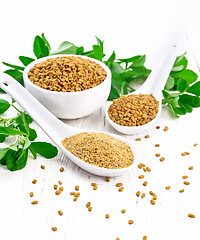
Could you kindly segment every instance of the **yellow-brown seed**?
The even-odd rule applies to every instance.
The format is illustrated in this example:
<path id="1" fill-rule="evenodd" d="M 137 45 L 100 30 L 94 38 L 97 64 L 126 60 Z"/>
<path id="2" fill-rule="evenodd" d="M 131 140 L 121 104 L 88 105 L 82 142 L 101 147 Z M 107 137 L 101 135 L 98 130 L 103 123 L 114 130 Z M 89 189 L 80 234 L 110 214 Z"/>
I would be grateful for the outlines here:
<path id="1" fill-rule="evenodd" d="M 190 182 L 186 181 L 182 182 L 186 185 L 190 185 Z"/>
<path id="2" fill-rule="evenodd" d="M 193 166 L 189 166 L 188 170 L 189 168 L 189 170 L 193 170 Z"/>
<path id="3" fill-rule="evenodd" d="M 160 153 L 156 153 L 155 155 L 156 157 L 160 157 Z"/>
<path id="4" fill-rule="evenodd" d="M 141 141 L 141 138 L 137 138 L 134 140 L 138 141 Z"/>
<path id="5" fill-rule="evenodd" d="M 76 192 L 77 191 L 79 191 L 79 186 L 77 184 L 75 187 Z"/>
<path id="6" fill-rule="evenodd" d="M 155 194 L 151 191 L 149 191 L 149 194 L 151 195 Z"/>
<path id="7" fill-rule="evenodd" d="M 168 126 L 164 126 L 166 127 L 162 130 L 167 131 L 169 130 L 169 127 Z"/>
<path id="8" fill-rule="evenodd" d="M 62 187 L 59 188 L 60 191 L 63 191 L 64 189 L 63 185 Z"/>
<path id="9" fill-rule="evenodd" d="M 105 180 L 106 182 L 110 182 L 110 177 L 106 177 Z"/>
<path id="10" fill-rule="evenodd" d="M 60 181 L 57 182 L 61 185 L 62 185 L 62 182 Z"/>
<path id="11" fill-rule="evenodd" d="M 152 199 L 151 198 L 150 202 L 153 206 L 155 203 L 156 202 Z"/>
<path id="12" fill-rule="evenodd" d="M 146 168 L 143 168 L 143 171 L 146 172 L 147 171 Z"/>
<path id="13" fill-rule="evenodd" d="M 116 238 L 116 240 L 120 240 L 120 238 Z"/>
<path id="14" fill-rule="evenodd" d="M 98 188 L 97 184 L 96 186 L 93 187 L 93 190 L 97 190 Z"/>
<path id="15" fill-rule="evenodd" d="M 91 202 L 88 202 L 86 205 L 87 208 L 91 206 Z"/>
<path id="16" fill-rule="evenodd" d="M 159 144 L 155 144 L 155 147 L 159 147 L 161 145 Z"/>
<path id="17" fill-rule="evenodd" d="M 163 157 L 161 157 L 160 160 L 162 162 L 166 159 Z"/>
<path id="18" fill-rule="evenodd" d="M 189 216 L 187 217 L 194 218 L 197 217 L 193 214 L 189 213 L 188 215 Z"/>
<path id="19" fill-rule="evenodd" d="M 61 167 L 60 170 L 60 172 L 63 172 L 64 171 L 64 167 Z"/>
<path id="20" fill-rule="evenodd" d="M 45 169 L 45 166 L 43 165 L 39 166 L 42 168 L 40 169 Z"/>
<path id="21" fill-rule="evenodd" d="M 171 187 L 172 186 L 166 186 L 166 190 L 169 190 Z"/>
<path id="22" fill-rule="evenodd" d="M 147 171 L 151 172 L 151 168 L 150 167 L 146 167 Z"/>
<path id="23" fill-rule="evenodd" d="M 150 135 L 145 135 L 145 138 L 150 138 Z"/>
<path id="24" fill-rule="evenodd" d="M 52 227 L 52 231 L 57 231 L 57 227 Z"/>
<path id="25" fill-rule="evenodd" d="M 133 224 L 135 222 L 133 220 L 129 220 L 128 223 L 129 224 Z"/>
<path id="26" fill-rule="evenodd" d="M 143 179 L 144 177 L 144 175 L 142 175 L 138 176 L 139 179 Z"/>
<path id="27" fill-rule="evenodd" d="M 124 187 L 121 187 L 117 190 L 120 192 L 122 192 L 124 189 Z"/>
<path id="28" fill-rule="evenodd" d="M 156 129 L 160 129 L 160 126 L 156 126 Z"/>
<path id="29" fill-rule="evenodd" d="M 157 200 L 157 196 L 154 192 L 153 195 L 153 200 Z"/>
<path id="30" fill-rule="evenodd" d="M 190 152 L 184 152 L 180 154 L 183 156 L 185 156 L 190 154 Z"/>
<path id="31" fill-rule="evenodd" d="M 34 201 L 32 201 L 31 204 L 34 205 L 38 204 L 38 201 L 36 200 Z"/>
<path id="32" fill-rule="evenodd" d="M 31 197 L 35 196 L 34 195 L 33 191 L 32 193 L 31 191 L 29 195 L 31 196 L 29 197 Z"/>
<path id="33" fill-rule="evenodd" d="M 80 196 L 80 192 L 78 192 L 74 194 L 74 197 L 79 197 Z"/>
<path id="34" fill-rule="evenodd" d="M 122 209 L 121 212 L 121 213 L 125 213 L 126 211 L 126 209 Z"/>
<path id="35" fill-rule="evenodd" d="M 197 146 L 199 144 L 195 143 L 194 146 Z"/>
<path id="36" fill-rule="evenodd" d="M 187 179 L 188 177 L 189 176 L 185 175 L 181 177 L 184 179 Z"/>
<path id="37" fill-rule="evenodd" d="M 90 206 L 88 209 L 88 211 L 92 211 L 92 207 Z"/>
<path id="38" fill-rule="evenodd" d="M 75 192 L 70 192 L 70 195 L 75 195 Z"/>
<path id="39" fill-rule="evenodd" d="M 144 198 L 146 195 L 147 194 L 143 193 L 141 194 L 141 198 Z"/>
<path id="40" fill-rule="evenodd" d="M 73 201 L 77 201 L 78 197 L 74 197 Z"/>
<path id="41" fill-rule="evenodd" d="M 116 183 L 116 187 L 120 187 L 123 186 L 123 183 Z"/>
<path id="42" fill-rule="evenodd" d="M 91 183 L 91 186 L 96 186 L 98 184 L 94 183 Z"/>
<path id="43" fill-rule="evenodd" d="M 56 189 L 57 191 L 58 185 L 55 184 L 54 187 L 55 191 Z"/>
<path id="44" fill-rule="evenodd" d="M 147 186 L 148 182 L 146 180 L 143 184 L 143 186 Z"/>
<path id="45" fill-rule="evenodd" d="M 147 236 L 143 236 L 143 240 L 147 240 Z"/>
<path id="46" fill-rule="evenodd" d="M 140 195 L 140 191 L 137 191 L 136 194 L 139 198 Z"/>
<path id="47" fill-rule="evenodd" d="M 63 214 L 64 213 L 60 210 L 58 210 L 58 213 L 61 217 Z"/>
<path id="48" fill-rule="evenodd" d="M 35 179 L 31 182 L 34 184 L 38 183 L 37 182 L 37 180 Z"/>
<path id="49" fill-rule="evenodd" d="M 110 216 L 111 215 L 107 214 L 104 216 L 108 219 Z"/>
<path id="50" fill-rule="evenodd" d="M 182 193 L 184 192 L 184 189 L 180 189 L 179 192 Z"/>
<path id="51" fill-rule="evenodd" d="M 56 196 L 57 195 L 60 195 L 62 193 L 60 192 L 62 191 L 59 190 L 55 191 Z"/>

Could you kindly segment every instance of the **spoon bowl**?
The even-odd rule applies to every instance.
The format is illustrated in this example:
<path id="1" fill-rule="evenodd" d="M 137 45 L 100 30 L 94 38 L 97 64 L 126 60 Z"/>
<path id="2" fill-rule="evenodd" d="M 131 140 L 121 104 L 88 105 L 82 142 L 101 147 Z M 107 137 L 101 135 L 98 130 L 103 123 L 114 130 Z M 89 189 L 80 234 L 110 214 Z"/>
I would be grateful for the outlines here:
<path id="1" fill-rule="evenodd" d="M 37 123 L 58 147 L 63 151 L 66 156 L 70 159 L 77 165 L 83 169 L 93 174 L 101 176 L 109 176 L 107 177 L 117 176 L 121 175 L 129 171 L 133 168 L 133 164 L 127 168 L 117 169 L 110 169 L 98 167 L 85 162 L 74 155 L 70 152 L 62 145 L 61 141 L 73 135 L 83 132 L 95 132 L 90 130 L 85 130 L 69 126 L 57 118 L 50 112 L 34 97 L 21 85 L 15 80 L 11 77 L 5 74 L 1 73 L 0 76 L 0 87 L 10 95 L 14 99 L 18 102 L 21 106 Z M 115 138 L 126 143 L 126 144 L 130 146 L 134 156 L 134 159 L 139 159 L 139 154 L 136 148 L 132 142 L 125 138 L 114 134 L 106 133 Z"/>

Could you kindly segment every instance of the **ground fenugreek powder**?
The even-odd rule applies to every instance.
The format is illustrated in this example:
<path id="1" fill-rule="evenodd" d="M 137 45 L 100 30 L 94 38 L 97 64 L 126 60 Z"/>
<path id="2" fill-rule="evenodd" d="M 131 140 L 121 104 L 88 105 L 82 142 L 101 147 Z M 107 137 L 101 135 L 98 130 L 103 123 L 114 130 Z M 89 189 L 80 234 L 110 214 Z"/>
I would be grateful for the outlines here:
<path id="1" fill-rule="evenodd" d="M 79 158 L 88 163 L 94 165 L 98 167 L 112 169 L 119 169 L 129 167 L 134 162 L 134 157 L 130 147 L 124 142 L 118 140 L 114 138 L 107 134 L 96 132 L 82 132 L 82 133 L 74 135 L 70 137 L 63 140 L 62 144 L 66 149 Z"/>
<path id="2" fill-rule="evenodd" d="M 107 76 L 107 72 L 97 63 L 93 61 L 79 57 L 73 56 L 63 56 L 61 57 L 51 58 L 44 61 L 35 65 L 28 73 L 28 77 L 32 83 L 42 88 L 53 91 L 62 92 L 74 92 L 86 90 L 95 87 L 103 82 Z"/>
<path id="3" fill-rule="evenodd" d="M 111 120 L 120 125 L 127 126 L 138 126 L 143 125 L 153 120 L 156 116 L 158 112 L 159 107 L 159 103 L 156 99 L 152 94 L 150 95 L 141 94 L 137 95 L 135 94 L 131 94 L 133 95 L 123 95 L 119 98 L 113 101 L 108 110 L 108 115 Z"/>

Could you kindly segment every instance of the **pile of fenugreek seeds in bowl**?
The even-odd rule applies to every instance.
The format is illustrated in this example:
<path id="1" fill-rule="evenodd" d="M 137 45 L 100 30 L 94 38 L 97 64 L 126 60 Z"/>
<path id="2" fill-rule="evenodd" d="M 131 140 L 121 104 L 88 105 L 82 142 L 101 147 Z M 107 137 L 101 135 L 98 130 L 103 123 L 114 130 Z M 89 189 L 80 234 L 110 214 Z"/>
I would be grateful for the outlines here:
<path id="1" fill-rule="evenodd" d="M 50 58 L 46 60 L 35 65 L 28 73 L 28 77 L 31 82 L 40 87 L 48 90 L 60 92 L 74 92 L 86 90 L 97 86 L 103 82 L 106 79 L 107 73 L 99 64 L 93 61 L 81 57 L 71 56 L 61 56 L 63 57 Z"/>
<path id="2" fill-rule="evenodd" d="M 158 112 L 159 108 L 159 101 L 157 101 L 155 97 L 151 94 L 149 95 L 145 94 L 141 94 L 137 95 L 135 94 L 131 94 L 133 95 L 123 95 L 119 98 L 113 101 L 108 110 L 108 115 L 111 120 L 116 123 L 123 126 L 138 126 L 143 125 L 153 120 L 156 116 Z"/>
<path id="3" fill-rule="evenodd" d="M 112 169 L 119 169 L 129 167 L 134 162 L 134 157 L 130 147 L 126 143 L 119 140 L 107 134 L 96 132 L 82 132 L 82 133 L 74 135 L 70 137 L 63 140 L 62 143 L 63 146 L 74 155 L 87 163 L 94 165 L 98 167 Z"/>

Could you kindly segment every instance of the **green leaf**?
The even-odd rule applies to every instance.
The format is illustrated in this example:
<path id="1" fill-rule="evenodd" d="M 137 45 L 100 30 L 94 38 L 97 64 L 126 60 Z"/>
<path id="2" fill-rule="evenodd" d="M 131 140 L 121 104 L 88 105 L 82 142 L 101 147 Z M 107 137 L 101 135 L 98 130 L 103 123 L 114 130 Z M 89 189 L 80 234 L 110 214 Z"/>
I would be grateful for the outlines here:
<path id="1" fill-rule="evenodd" d="M 178 106 L 178 104 L 179 96 L 176 97 L 175 97 L 170 101 L 170 105 L 174 108 Z"/>
<path id="2" fill-rule="evenodd" d="M 37 153 L 31 146 L 31 144 L 28 149 L 29 149 L 32 154 L 34 159 L 38 158 L 37 157 Z"/>
<path id="3" fill-rule="evenodd" d="M 43 40 L 48 48 L 50 52 L 51 48 L 50 45 L 45 36 L 43 32 L 41 35 Z"/>
<path id="4" fill-rule="evenodd" d="M 124 95 L 128 94 L 127 85 L 129 84 L 127 82 L 123 82 L 122 85 L 121 90 L 121 94 Z"/>
<path id="5" fill-rule="evenodd" d="M 169 109 L 173 116 L 177 118 L 179 118 L 179 117 L 176 113 L 173 106 L 170 104 L 168 104 Z"/>
<path id="6" fill-rule="evenodd" d="M 124 78 L 123 77 L 122 78 L 120 74 L 125 71 L 120 65 L 121 64 L 119 64 L 115 62 L 113 62 L 110 68 L 112 75 L 112 85 L 115 86 L 121 87 L 123 82 L 124 82 Z"/>
<path id="7" fill-rule="evenodd" d="M 76 55 L 81 55 L 84 51 L 84 47 L 82 45 L 81 47 L 77 47 L 76 51 Z"/>
<path id="8" fill-rule="evenodd" d="M 192 85 L 192 86 L 187 89 L 187 92 L 190 93 L 194 94 L 198 96 L 200 96 L 200 81 L 197 82 Z"/>
<path id="9" fill-rule="evenodd" d="M 57 50 L 51 53 L 51 55 L 62 54 L 76 54 L 77 47 L 73 44 L 73 43 L 66 41 L 62 43 Z"/>
<path id="10" fill-rule="evenodd" d="M 175 62 L 175 63 L 172 69 L 172 72 L 178 72 L 186 69 L 187 67 L 188 62 L 186 58 L 184 57 L 179 60 L 181 61 Z"/>
<path id="11" fill-rule="evenodd" d="M 49 143 L 45 142 L 32 142 L 30 146 L 32 146 L 30 147 L 34 149 L 33 150 L 42 156 L 49 159 L 49 158 L 53 158 L 57 155 L 58 151 L 58 149 L 56 147 Z"/>
<path id="12" fill-rule="evenodd" d="M 110 94 L 108 98 L 108 101 L 112 101 L 111 100 L 119 98 L 120 96 L 117 90 L 114 86 L 111 86 L 111 89 Z"/>
<path id="13" fill-rule="evenodd" d="M 14 135 L 12 136 L 17 135 L 24 135 L 24 132 L 14 129 L 13 129 L 9 127 L 4 127 L 0 126 L 0 135 L 6 135 L 4 136 Z"/>
<path id="14" fill-rule="evenodd" d="M 9 150 L 6 155 L 6 160 L 7 168 L 11 171 L 15 171 L 23 169 L 26 165 L 28 157 L 28 152 L 27 148 L 26 150 L 21 150 L 21 149 L 17 151 L 18 152 L 11 150 Z"/>
<path id="15" fill-rule="evenodd" d="M 183 104 L 179 102 L 179 105 L 184 108 L 185 108 L 186 111 L 190 113 L 192 112 L 193 108 L 191 105 L 184 103 L 186 104 Z"/>
<path id="16" fill-rule="evenodd" d="M 187 81 L 183 79 L 179 79 L 177 85 L 177 90 L 182 93 L 187 89 L 188 85 Z"/>
<path id="17" fill-rule="evenodd" d="M 3 99 L 0 99 L 0 114 L 1 114 L 5 112 L 9 109 L 10 105 L 11 104 L 7 101 Z"/>
<path id="18" fill-rule="evenodd" d="M 24 66 L 28 66 L 31 62 L 35 61 L 35 59 L 24 56 L 19 56 L 19 60 L 21 61 Z"/>
<path id="19" fill-rule="evenodd" d="M 34 141 L 37 137 L 37 134 L 35 130 L 31 128 L 29 128 L 29 137 L 28 137 L 30 141 Z M 25 126 L 21 124 L 19 124 L 18 128 L 19 126 L 19 128 L 22 132 L 26 132 Z"/>
<path id="20" fill-rule="evenodd" d="M 198 77 L 198 75 L 194 72 L 192 70 L 186 69 L 180 72 L 172 73 L 173 76 L 177 78 L 183 79 L 183 80 L 187 81 L 188 84 L 190 84 L 196 81 Z"/>
<path id="21" fill-rule="evenodd" d="M 104 41 L 102 41 L 97 37 L 96 36 L 97 43 L 100 47 L 102 54 L 103 55 L 104 55 L 103 52 L 103 47 Z"/>
<path id="22" fill-rule="evenodd" d="M 136 68 L 135 68 L 131 71 L 122 72 L 120 75 L 122 75 L 120 76 L 127 80 L 131 80 L 135 78 L 141 77 L 146 74 L 146 68 L 144 67 L 138 67 Z"/>
<path id="23" fill-rule="evenodd" d="M 10 148 L 0 148 L 0 164 L 2 165 L 6 165 L 6 160 L 5 156 L 9 149 Z"/>
<path id="24" fill-rule="evenodd" d="M 44 41 L 41 37 L 37 35 L 34 40 L 33 49 L 33 51 L 37 59 L 48 56 L 49 54 L 49 50 Z"/>
<path id="25" fill-rule="evenodd" d="M 22 85 L 24 85 L 23 82 L 23 73 L 17 70 L 15 70 L 9 69 L 11 70 L 7 70 L 3 72 L 5 73 L 12 77 L 16 80 Z"/>
<path id="26" fill-rule="evenodd" d="M 22 115 L 18 113 L 16 116 L 16 117 L 13 118 L 14 121 L 19 124 L 23 124 L 23 122 Z M 31 124 L 33 121 L 33 119 L 26 113 L 24 113 L 24 115 L 28 124 Z"/>
<path id="27" fill-rule="evenodd" d="M 114 50 L 111 55 L 107 61 L 105 61 L 105 63 L 108 67 L 112 67 L 111 66 L 113 63 L 116 57 Z"/>
<path id="28" fill-rule="evenodd" d="M 172 89 L 174 86 L 174 79 L 170 74 L 166 83 L 165 88 L 167 90 L 168 90 Z"/>
<path id="29" fill-rule="evenodd" d="M 103 53 L 101 47 L 98 45 L 93 45 L 94 58 L 100 61 L 102 61 L 103 55 Z"/>
<path id="30" fill-rule="evenodd" d="M 3 135 L 0 135 L 0 143 L 3 143 L 5 140 L 7 136 Z"/>
<path id="31" fill-rule="evenodd" d="M 2 62 L 3 64 L 7 66 L 15 69 L 15 70 L 19 70 L 22 71 L 26 68 L 19 66 L 15 65 L 4 62 Z"/>
<path id="32" fill-rule="evenodd" d="M 179 98 L 179 103 L 182 104 L 188 104 L 193 107 L 199 107 L 200 105 L 200 99 L 199 97 L 186 94 L 182 94 Z"/>
<path id="33" fill-rule="evenodd" d="M 188 112 L 183 108 L 177 107 L 175 108 L 174 109 L 175 113 L 179 115 L 184 115 Z"/>
<path id="34" fill-rule="evenodd" d="M 27 121 L 26 120 L 25 113 L 23 112 L 22 111 L 21 115 L 24 126 L 26 131 L 25 131 L 29 137 L 29 131 L 30 133 L 29 126 L 29 125 Z"/>
<path id="35" fill-rule="evenodd" d="M 138 58 L 135 58 L 132 62 L 132 64 L 128 67 L 134 69 L 136 67 L 140 67 L 144 66 L 145 61 L 146 59 L 146 55 L 140 55 L 136 56 Z"/>
<path id="36" fill-rule="evenodd" d="M 186 53 L 186 52 L 176 58 L 176 60 L 174 64 L 175 66 L 177 64 L 185 57 Z"/>

